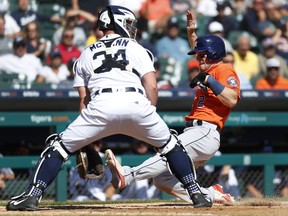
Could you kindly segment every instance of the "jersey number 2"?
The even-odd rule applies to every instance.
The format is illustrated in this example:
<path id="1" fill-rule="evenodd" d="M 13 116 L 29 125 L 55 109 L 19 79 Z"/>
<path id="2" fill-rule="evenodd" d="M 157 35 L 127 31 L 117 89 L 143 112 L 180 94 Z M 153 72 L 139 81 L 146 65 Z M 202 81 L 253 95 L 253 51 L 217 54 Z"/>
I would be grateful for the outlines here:
<path id="1" fill-rule="evenodd" d="M 205 96 L 204 95 L 200 95 L 199 98 L 198 102 L 197 107 L 204 107 L 204 105 L 203 105 L 205 100 Z"/>

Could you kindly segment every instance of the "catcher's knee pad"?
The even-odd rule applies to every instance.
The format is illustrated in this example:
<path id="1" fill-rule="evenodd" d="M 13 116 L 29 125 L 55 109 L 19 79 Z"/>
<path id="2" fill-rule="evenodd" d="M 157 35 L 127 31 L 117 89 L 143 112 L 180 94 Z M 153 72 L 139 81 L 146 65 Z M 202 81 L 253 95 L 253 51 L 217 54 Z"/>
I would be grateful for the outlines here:
<path id="1" fill-rule="evenodd" d="M 42 158 L 48 155 L 48 154 L 52 157 L 60 157 L 65 161 L 69 159 L 71 153 L 66 149 L 62 142 L 61 137 L 57 134 L 53 134 L 49 136 L 48 136 L 45 142 L 46 144 L 46 146 L 40 156 Z"/>
<path id="2" fill-rule="evenodd" d="M 176 134 L 171 131 L 172 132 L 169 139 L 165 145 L 161 147 L 155 149 L 162 155 L 165 155 L 166 154 L 175 148 L 175 147 L 179 142 L 179 141 Z"/>
<path id="3" fill-rule="evenodd" d="M 180 154 L 182 157 L 186 157 L 187 155 L 188 162 L 187 160 L 187 164 L 189 164 L 192 170 L 192 173 L 196 180 L 196 173 L 193 161 L 191 157 L 189 155 L 179 139 L 178 140 L 177 133 L 174 132 L 176 131 L 170 131 L 171 133 L 170 139 L 164 147 L 156 149 L 158 150 L 158 151 L 161 155 L 162 156 L 166 157 L 168 161 L 168 170 L 169 170 L 171 174 L 175 174 L 175 169 L 174 172 L 171 168 L 169 163 L 174 161 L 175 165 L 177 160 L 177 159 L 170 155 L 175 155 L 175 152 L 178 156 L 180 152 Z"/>

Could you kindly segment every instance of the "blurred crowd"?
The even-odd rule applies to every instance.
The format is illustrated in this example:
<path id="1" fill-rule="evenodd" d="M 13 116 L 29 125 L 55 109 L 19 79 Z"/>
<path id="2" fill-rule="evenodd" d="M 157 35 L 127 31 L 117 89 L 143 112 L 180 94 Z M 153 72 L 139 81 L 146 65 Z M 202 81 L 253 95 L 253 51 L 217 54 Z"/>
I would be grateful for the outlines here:
<path id="1" fill-rule="evenodd" d="M 196 16 L 198 37 L 205 34 L 215 34 L 223 38 L 226 46 L 227 56 L 223 61 L 232 64 L 240 77 L 241 89 L 288 89 L 288 75 L 288 4 L 286 0 L 132 0 L 108 0 L 102 1 L 90 0 L 51 1 L 31 0 L 0 0 L 0 81 L 2 87 L 15 88 L 24 88 L 43 87 L 72 88 L 73 76 L 72 65 L 83 49 L 101 38 L 103 33 L 96 29 L 97 12 L 107 5 L 119 5 L 129 8 L 134 12 L 138 19 L 137 25 L 138 31 L 136 40 L 154 54 L 159 87 L 160 89 L 185 88 L 189 89 L 188 83 L 199 71 L 197 64 L 187 53 L 190 49 L 186 34 L 186 10 L 192 10 Z"/>

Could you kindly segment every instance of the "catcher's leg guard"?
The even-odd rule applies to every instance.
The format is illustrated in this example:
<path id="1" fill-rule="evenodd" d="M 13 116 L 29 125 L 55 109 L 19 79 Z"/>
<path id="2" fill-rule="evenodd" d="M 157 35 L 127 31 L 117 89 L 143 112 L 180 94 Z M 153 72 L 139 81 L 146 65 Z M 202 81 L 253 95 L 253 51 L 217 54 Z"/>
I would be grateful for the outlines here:
<path id="1" fill-rule="evenodd" d="M 187 191 L 194 204 L 194 207 L 211 207 L 212 203 L 211 199 L 207 200 L 201 192 L 201 188 L 198 182 L 196 181 L 194 171 L 194 167 L 192 162 L 186 151 L 178 139 L 175 134 L 172 134 L 170 139 L 167 143 L 162 149 L 161 154 L 167 158 L 168 164 L 171 171 L 175 176 L 183 185 Z M 161 152 L 161 147 L 160 150 Z"/>
<path id="2" fill-rule="evenodd" d="M 34 174 L 33 179 L 31 190 L 27 192 L 37 196 L 42 195 L 43 192 L 52 181 L 54 180 L 61 168 L 62 163 L 68 159 L 70 155 L 68 151 L 64 146 L 61 139 L 58 134 L 53 134 L 46 139 L 46 147 L 42 153 L 41 155 L 41 159 L 38 163 Z M 42 187 L 41 191 L 36 190 L 36 185 L 41 185 Z"/>
<path id="3" fill-rule="evenodd" d="M 40 197 L 48 186 L 56 177 L 61 168 L 62 163 L 69 158 L 70 154 L 63 145 L 61 139 L 58 134 L 53 134 L 46 139 L 46 146 L 40 157 L 41 157 L 36 166 L 33 176 L 32 180 L 24 194 L 34 196 Z"/>

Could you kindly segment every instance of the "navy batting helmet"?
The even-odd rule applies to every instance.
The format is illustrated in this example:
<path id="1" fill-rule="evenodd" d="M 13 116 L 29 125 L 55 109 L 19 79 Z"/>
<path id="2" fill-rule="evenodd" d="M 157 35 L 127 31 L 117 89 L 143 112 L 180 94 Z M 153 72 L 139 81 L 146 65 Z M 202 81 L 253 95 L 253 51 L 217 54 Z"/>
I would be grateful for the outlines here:
<path id="1" fill-rule="evenodd" d="M 194 49 L 189 52 L 188 51 L 188 55 L 193 55 L 198 52 L 203 52 L 207 53 L 207 57 L 209 61 L 213 62 L 217 62 L 222 60 L 226 55 L 226 51 L 224 41 L 219 36 L 213 35 L 207 35 L 199 37 L 196 40 L 196 45 Z"/>
<path id="2" fill-rule="evenodd" d="M 133 12 L 127 8 L 119 6 L 115 6 L 111 5 L 105 8 L 99 12 L 97 23 L 97 28 L 98 26 L 100 30 L 113 30 L 115 31 L 122 36 L 125 37 L 135 38 L 137 30 L 136 25 L 137 20 Z"/>

